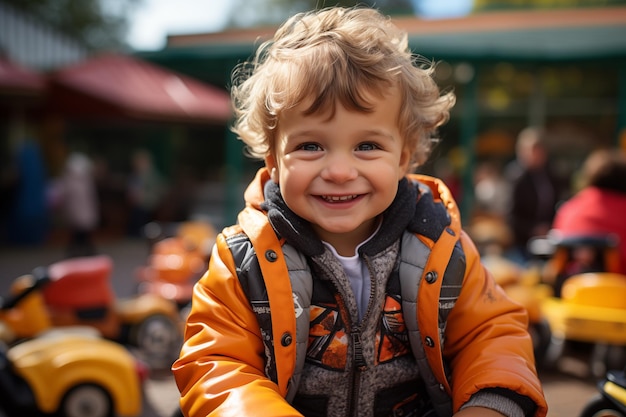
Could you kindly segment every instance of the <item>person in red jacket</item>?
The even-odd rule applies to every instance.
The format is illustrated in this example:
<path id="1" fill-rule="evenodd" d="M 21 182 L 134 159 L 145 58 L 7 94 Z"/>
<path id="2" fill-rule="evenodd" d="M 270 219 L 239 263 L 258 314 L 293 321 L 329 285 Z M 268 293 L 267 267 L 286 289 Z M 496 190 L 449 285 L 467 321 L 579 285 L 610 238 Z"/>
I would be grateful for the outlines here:
<path id="1" fill-rule="evenodd" d="M 584 236 L 596 236 L 600 237 L 610 235 L 616 238 L 620 253 L 619 272 L 626 274 L 626 224 L 621 213 L 626 213 L 626 151 L 619 149 L 600 149 L 590 154 L 582 166 L 580 190 L 571 198 L 565 202 L 558 208 L 552 227 L 554 233 L 561 237 Z M 579 263 L 593 263 L 594 259 L 582 259 L 590 252 L 581 247 Z"/>
<path id="2" fill-rule="evenodd" d="M 195 286 L 180 357 L 171 367 L 181 394 L 180 405 L 185 416 L 308 416 L 374 417 L 379 416 L 544 417 L 548 411 L 535 366 L 526 310 L 508 298 L 481 263 L 476 248 L 461 227 L 459 210 L 447 186 L 439 179 L 409 173 L 427 159 L 438 127 L 447 120 L 455 98 L 451 92 L 442 93 L 432 78 L 433 66 L 411 54 L 406 34 L 375 9 L 336 7 L 295 15 L 278 29 L 273 39 L 261 46 L 252 63 L 235 71 L 232 95 L 237 119 L 233 129 L 246 144 L 251 155 L 266 162 L 245 192 L 246 207 L 239 213 L 237 224 L 224 229 L 217 238 L 206 273 Z"/>

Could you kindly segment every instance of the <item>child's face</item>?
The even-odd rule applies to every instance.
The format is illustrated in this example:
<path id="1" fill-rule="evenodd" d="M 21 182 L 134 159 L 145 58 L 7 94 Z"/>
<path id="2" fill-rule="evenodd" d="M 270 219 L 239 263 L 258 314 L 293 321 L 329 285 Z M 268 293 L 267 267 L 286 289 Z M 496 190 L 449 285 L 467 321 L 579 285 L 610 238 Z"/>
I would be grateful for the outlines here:
<path id="1" fill-rule="evenodd" d="M 347 110 L 338 103 L 334 117 L 330 120 L 327 114 L 304 115 L 302 111 L 307 108 L 308 102 L 284 113 L 280 118 L 276 145 L 266 162 L 274 181 L 278 183 L 284 200 L 292 211 L 310 222 L 320 238 L 332 244 L 347 239 L 358 244 L 372 233 L 377 225 L 377 218 L 392 202 L 395 197 L 399 180 L 405 175 L 410 159 L 410 153 L 405 147 L 397 122 L 400 109 L 400 94 L 396 89 L 384 98 L 368 97 L 370 102 L 377 103 L 372 113 L 364 113 Z"/>

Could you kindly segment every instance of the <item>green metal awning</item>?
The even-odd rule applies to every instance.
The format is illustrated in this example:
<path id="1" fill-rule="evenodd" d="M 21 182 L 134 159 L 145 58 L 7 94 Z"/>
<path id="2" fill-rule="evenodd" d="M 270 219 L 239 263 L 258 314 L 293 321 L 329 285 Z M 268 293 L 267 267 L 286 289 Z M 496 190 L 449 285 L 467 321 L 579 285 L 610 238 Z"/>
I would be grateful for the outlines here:
<path id="1" fill-rule="evenodd" d="M 557 10 L 526 10 L 479 13 L 460 18 L 437 20 L 426 20 L 413 17 L 397 17 L 393 20 L 408 32 L 411 47 L 416 53 L 433 60 L 484 62 L 501 60 L 508 61 L 543 62 L 609 60 L 613 62 L 626 60 L 626 6 L 615 7 Z M 276 28 L 263 27 L 248 29 L 233 29 L 222 32 L 170 36 L 166 47 L 160 51 L 138 52 L 138 56 L 224 88 L 228 87 L 232 70 L 236 64 L 249 58 L 261 41 L 269 38 Z"/>
<path id="2" fill-rule="evenodd" d="M 602 59 L 626 59 L 626 25 L 607 26 L 552 28 L 490 32 L 473 32 L 429 35 L 425 34 L 415 35 L 410 38 L 411 47 L 419 54 L 437 59 L 476 60 L 539 61 L 543 62 L 558 61 L 576 61 Z"/>

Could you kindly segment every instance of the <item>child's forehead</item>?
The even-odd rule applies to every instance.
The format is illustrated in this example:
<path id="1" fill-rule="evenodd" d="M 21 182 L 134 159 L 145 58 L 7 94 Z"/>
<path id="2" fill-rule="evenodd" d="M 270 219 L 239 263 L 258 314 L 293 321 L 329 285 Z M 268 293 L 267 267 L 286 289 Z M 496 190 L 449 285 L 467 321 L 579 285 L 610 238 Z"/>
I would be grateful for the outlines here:
<path id="1" fill-rule="evenodd" d="M 294 119 L 303 120 L 311 120 L 315 123 L 322 123 L 333 120 L 339 112 L 344 115 L 358 113 L 366 115 L 380 114 L 384 112 L 397 120 L 400 115 L 402 104 L 402 96 L 397 88 L 391 88 L 381 92 L 377 91 L 361 91 L 358 98 L 353 97 L 347 98 L 344 96 L 338 95 L 320 96 L 313 94 L 306 95 L 298 102 L 284 108 L 277 112 L 277 124 L 279 128 L 286 122 Z"/>

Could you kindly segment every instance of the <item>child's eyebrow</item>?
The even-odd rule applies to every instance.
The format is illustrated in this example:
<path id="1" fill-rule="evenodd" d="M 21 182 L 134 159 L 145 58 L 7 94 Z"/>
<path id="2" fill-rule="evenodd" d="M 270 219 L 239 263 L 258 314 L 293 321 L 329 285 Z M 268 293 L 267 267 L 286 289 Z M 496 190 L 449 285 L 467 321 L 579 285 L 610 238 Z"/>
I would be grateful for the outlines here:
<path id="1" fill-rule="evenodd" d="M 319 131 L 314 129 L 307 129 L 305 130 L 301 130 L 293 132 L 285 136 L 287 140 L 291 140 L 296 139 L 305 138 L 313 136 L 317 136 L 319 135 Z"/>
<path id="2" fill-rule="evenodd" d="M 394 136 L 390 133 L 386 131 L 377 129 L 370 129 L 362 132 L 364 137 L 365 136 L 379 136 L 386 137 L 390 139 L 394 139 Z"/>
<path id="3" fill-rule="evenodd" d="M 388 142 L 395 142 L 401 140 L 399 136 L 396 136 L 389 132 L 384 130 L 374 129 L 370 130 L 366 130 L 360 133 L 360 138 L 365 141 L 370 140 L 374 140 Z"/>

